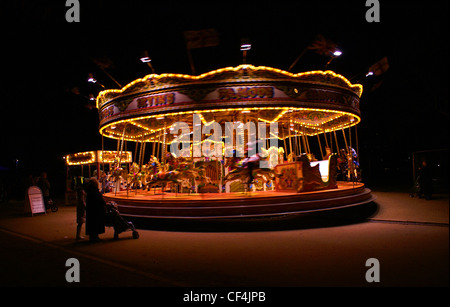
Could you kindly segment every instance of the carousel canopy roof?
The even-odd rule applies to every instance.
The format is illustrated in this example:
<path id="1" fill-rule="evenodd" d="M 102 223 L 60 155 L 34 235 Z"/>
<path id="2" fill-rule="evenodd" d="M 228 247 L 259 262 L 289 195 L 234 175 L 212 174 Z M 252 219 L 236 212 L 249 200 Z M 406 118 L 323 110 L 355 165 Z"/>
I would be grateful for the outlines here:
<path id="1" fill-rule="evenodd" d="M 292 134 L 314 135 L 352 126 L 360 122 L 360 109 L 359 105 L 362 88 L 361 84 L 352 84 L 344 77 L 331 71 L 313 71 L 294 74 L 278 69 L 263 66 L 242 65 L 235 67 L 223 68 L 196 76 L 177 74 L 151 74 L 130 83 L 121 89 L 101 91 L 96 100 L 100 118 L 100 133 L 107 137 L 137 141 L 159 141 L 162 130 L 169 129 L 175 122 L 185 122 L 193 129 L 193 113 L 198 113 L 204 125 L 216 122 L 223 124 L 227 122 L 250 121 L 272 123 L 277 121 L 279 128 L 279 137 L 285 138 Z"/>

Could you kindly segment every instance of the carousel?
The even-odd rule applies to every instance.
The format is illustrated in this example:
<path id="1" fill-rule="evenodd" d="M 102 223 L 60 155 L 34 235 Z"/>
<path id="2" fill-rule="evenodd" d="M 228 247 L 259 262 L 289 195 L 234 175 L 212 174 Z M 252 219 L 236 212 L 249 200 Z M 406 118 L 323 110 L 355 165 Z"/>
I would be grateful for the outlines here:
<path id="1" fill-rule="evenodd" d="M 130 83 L 121 89 L 111 89 L 100 92 L 96 100 L 100 120 L 99 131 L 102 136 L 117 140 L 117 155 L 130 142 L 134 143 L 135 154 L 133 162 L 125 166 L 116 159 L 109 176 L 117 184 L 125 182 L 126 189 L 118 190 L 104 194 L 105 199 L 117 203 L 121 215 L 142 218 L 197 219 L 264 217 L 297 214 L 309 211 L 328 210 L 367 203 L 373 200 L 371 193 L 361 181 L 359 169 L 357 125 L 361 121 L 360 108 L 361 85 L 351 83 L 344 77 L 331 71 L 313 71 L 294 74 L 275 68 L 247 65 L 223 68 L 196 76 L 177 74 L 151 74 Z"/>

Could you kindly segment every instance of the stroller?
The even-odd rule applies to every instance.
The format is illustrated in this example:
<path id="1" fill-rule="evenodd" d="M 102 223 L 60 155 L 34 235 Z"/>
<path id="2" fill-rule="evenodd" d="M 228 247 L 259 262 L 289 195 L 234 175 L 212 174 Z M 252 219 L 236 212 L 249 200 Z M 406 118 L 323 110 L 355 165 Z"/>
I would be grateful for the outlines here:
<path id="1" fill-rule="evenodd" d="M 132 231 L 132 235 L 133 239 L 139 239 L 139 234 L 136 230 L 132 222 L 126 221 L 120 214 L 117 208 L 117 204 L 111 200 L 111 202 L 107 202 L 106 207 L 105 225 L 114 227 L 114 239 L 119 239 L 118 235 L 126 230 L 130 229 Z"/>
<path id="2" fill-rule="evenodd" d="M 49 198 L 46 204 L 46 209 L 50 209 L 53 212 L 57 212 L 58 210 L 58 208 L 55 202 L 50 198 Z"/>

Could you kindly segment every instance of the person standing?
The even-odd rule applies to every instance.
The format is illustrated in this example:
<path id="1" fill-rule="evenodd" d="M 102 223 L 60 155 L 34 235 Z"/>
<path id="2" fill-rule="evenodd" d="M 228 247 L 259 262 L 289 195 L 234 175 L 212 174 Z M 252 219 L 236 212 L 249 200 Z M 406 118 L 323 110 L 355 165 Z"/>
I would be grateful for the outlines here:
<path id="1" fill-rule="evenodd" d="M 426 160 L 423 160 L 421 166 L 419 170 L 419 198 L 422 198 L 422 194 L 424 196 L 426 200 L 430 200 L 432 197 L 432 184 L 433 186 L 431 170 L 429 166 L 428 165 Z"/>
<path id="2" fill-rule="evenodd" d="M 46 210 L 47 210 L 49 206 L 50 196 L 50 184 L 47 178 L 47 174 L 46 172 L 42 172 L 40 177 L 37 182 L 37 186 L 41 189 L 43 197 Z"/>
<path id="3" fill-rule="evenodd" d="M 85 223 L 86 219 L 86 194 L 85 187 L 83 182 L 83 178 L 80 176 L 76 179 L 75 184 L 75 188 L 77 196 L 77 209 L 76 207 L 77 216 L 76 221 L 77 219 L 77 225 L 76 240 L 81 240 L 85 238 L 81 236 L 81 232 L 82 226 Z"/>
<path id="4" fill-rule="evenodd" d="M 87 183 L 86 192 L 86 234 L 89 236 L 89 240 L 94 242 L 100 240 L 98 235 L 105 232 L 105 211 L 106 203 L 101 194 L 99 190 L 99 182 L 95 177 L 91 177 Z"/>

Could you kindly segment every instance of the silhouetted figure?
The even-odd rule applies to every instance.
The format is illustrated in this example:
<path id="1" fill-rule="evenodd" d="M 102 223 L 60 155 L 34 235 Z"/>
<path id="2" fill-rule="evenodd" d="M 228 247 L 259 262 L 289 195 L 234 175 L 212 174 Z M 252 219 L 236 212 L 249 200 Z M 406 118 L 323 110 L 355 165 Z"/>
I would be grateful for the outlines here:
<path id="1" fill-rule="evenodd" d="M 105 232 L 105 211 L 106 203 L 101 194 L 99 190 L 99 184 L 96 178 L 94 177 L 88 180 L 86 190 L 86 235 L 89 235 L 89 241 L 96 241 L 100 240 L 98 235 Z"/>
<path id="2" fill-rule="evenodd" d="M 47 178 L 47 174 L 46 172 L 42 172 L 41 177 L 40 176 L 36 184 L 41 189 L 43 197 L 46 210 L 49 208 L 50 194 L 50 183 Z"/>
<path id="3" fill-rule="evenodd" d="M 83 177 L 79 176 L 75 179 L 76 185 L 75 183 L 75 187 L 77 198 L 77 206 L 76 210 L 77 214 L 76 221 L 77 221 L 77 225 L 76 240 L 80 240 L 85 238 L 81 236 L 81 232 L 82 226 L 86 220 L 86 196 L 85 185 L 83 182 Z"/>
<path id="4" fill-rule="evenodd" d="M 418 194 L 419 198 L 425 197 L 426 200 L 430 200 L 432 195 L 432 176 L 430 167 L 427 165 L 427 161 L 423 159 L 422 164 L 422 165 L 419 169 L 419 190 Z"/>

